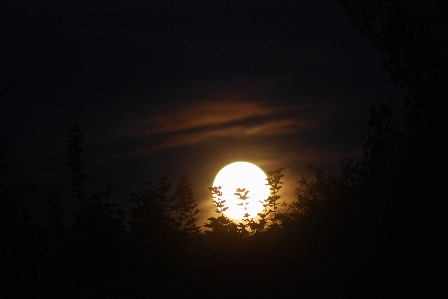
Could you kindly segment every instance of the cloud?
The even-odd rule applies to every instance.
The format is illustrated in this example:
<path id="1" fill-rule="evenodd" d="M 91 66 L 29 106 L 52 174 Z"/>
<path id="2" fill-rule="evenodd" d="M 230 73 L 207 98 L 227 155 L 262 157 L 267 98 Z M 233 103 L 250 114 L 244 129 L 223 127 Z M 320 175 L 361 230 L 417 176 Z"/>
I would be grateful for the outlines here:
<path id="1" fill-rule="evenodd" d="M 161 104 L 147 111 L 145 115 L 128 123 L 123 132 L 123 137 L 128 139 L 133 146 L 132 150 L 124 155 L 129 156 L 135 156 L 148 154 L 164 150 L 181 147 L 195 146 L 210 141 L 245 139 L 244 142 L 262 141 L 264 144 L 269 139 L 277 138 L 317 129 L 328 123 L 329 115 L 334 112 L 330 106 L 313 101 L 306 97 L 301 100 L 296 98 L 292 99 L 279 88 L 278 84 L 283 78 L 248 78 L 242 77 L 229 80 L 195 84 L 189 83 L 187 88 L 173 88 L 170 96 Z"/>
<path id="2" fill-rule="evenodd" d="M 271 105 L 265 101 L 245 100 L 232 98 L 225 100 L 200 101 L 182 105 L 171 110 L 138 120 L 125 132 L 128 137 L 141 140 L 145 145 L 125 154 L 131 156 L 140 155 L 177 147 L 194 145 L 213 138 L 231 137 L 236 138 L 243 138 L 277 136 L 292 134 L 307 130 L 316 129 L 323 124 L 322 111 L 314 108 L 314 112 L 310 112 L 310 107 L 306 105 Z"/>
<path id="3" fill-rule="evenodd" d="M 207 126 L 217 125 L 231 122 L 244 120 L 256 117 L 264 117 L 280 113 L 285 108 L 273 107 L 265 107 L 255 102 L 244 102 L 237 99 L 232 99 L 225 101 L 204 101 L 193 103 L 187 106 L 183 105 L 175 108 L 171 111 L 167 112 L 145 119 L 139 120 L 142 129 L 132 132 L 133 135 L 142 137 L 146 136 L 150 136 L 162 133 L 170 133 L 195 129 Z"/>

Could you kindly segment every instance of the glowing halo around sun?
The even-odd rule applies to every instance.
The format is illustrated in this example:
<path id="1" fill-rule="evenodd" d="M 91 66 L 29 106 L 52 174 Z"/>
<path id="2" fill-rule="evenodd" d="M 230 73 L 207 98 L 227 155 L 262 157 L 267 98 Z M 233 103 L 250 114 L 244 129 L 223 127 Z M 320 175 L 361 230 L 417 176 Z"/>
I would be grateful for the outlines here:
<path id="1" fill-rule="evenodd" d="M 270 195 L 270 190 L 266 180 L 267 176 L 258 166 L 248 162 L 234 162 L 226 166 L 219 171 L 215 178 L 213 185 L 215 187 L 221 186 L 222 199 L 226 200 L 225 204 L 228 208 L 224 213 L 227 217 L 237 220 L 241 220 L 246 212 L 250 214 L 249 218 L 256 217 L 258 213 L 263 210 L 263 204 L 259 201 L 263 201 Z M 249 202 L 246 206 L 248 210 L 244 210 L 244 206 L 240 205 L 243 201 L 235 194 L 237 188 L 246 188 L 249 192 L 247 201 Z"/>

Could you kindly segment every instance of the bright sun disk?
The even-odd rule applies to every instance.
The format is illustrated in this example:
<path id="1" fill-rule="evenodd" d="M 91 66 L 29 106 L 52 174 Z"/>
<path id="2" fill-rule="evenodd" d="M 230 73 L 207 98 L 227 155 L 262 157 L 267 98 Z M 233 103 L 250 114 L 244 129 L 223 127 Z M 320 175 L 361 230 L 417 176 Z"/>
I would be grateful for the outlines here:
<path id="1" fill-rule="evenodd" d="M 263 210 L 263 204 L 259 201 L 264 201 L 269 195 L 270 191 L 266 181 L 267 175 L 257 166 L 248 162 L 234 162 L 226 166 L 219 171 L 215 178 L 213 185 L 215 187 L 221 186 L 222 195 L 221 199 L 227 200 L 225 203 L 228 208 L 224 213 L 227 217 L 237 220 L 241 220 L 246 212 L 250 214 L 249 218 L 256 217 L 258 213 Z M 234 194 L 237 188 L 245 188 L 249 190 L 248 199 L 243 201 Z M 245 202 L 248 201 L 248 205 L 237 205 Z M 246 206 L 247 210 L 244 209 Z"/>

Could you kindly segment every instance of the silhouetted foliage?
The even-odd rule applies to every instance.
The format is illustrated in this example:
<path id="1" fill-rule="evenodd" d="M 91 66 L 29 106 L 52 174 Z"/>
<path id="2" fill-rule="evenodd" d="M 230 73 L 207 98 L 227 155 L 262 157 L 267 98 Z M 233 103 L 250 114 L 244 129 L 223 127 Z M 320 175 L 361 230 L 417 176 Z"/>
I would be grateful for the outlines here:
<path id="1" fill-rule="evenodd" d="M 209 218 L 203 235 L 197 223 L 199 212 L 188 177 L 182 177 L 173 195 L 169 195 L 171 184 L 165 176 L 156 183 L 148 183 L 142 191 L 130 195 L 132 206 L 128 212 L 129 235 L 122 223 L 126 213 L 110 202 L 111 186 L 107 184 L 105 191 L 88 195 L 86 191 L 81 128 L 74 123 L 66 137 L 70 172 L 71 192 L 80 205 L 71 234 L 66 234 L 60 205 L 62 197 L 56 187 L 51 187 L 45 219 L 48 225 L 45 231 L 60 235 L 58 242 L 42 241 L 43 235 L 32 225 L 30 212 L 13 200 L 16 196 L 32 189 L 29 183 L 0 187 L 1 209 L 1 275 L 8 278 L 1 281 L 2 295 L 45 295 L 49 297 L 176 297 L 203 292 L 225 298 L 248 297 L 291 297 L 318 298 L 341 297 L 377 298 L 427 295 L 444 281 L 436 272 L 443 269 L 443 236 L 446 219 L 446 147 L 443 142 L 446 131 L 444 100 L 447 94 L 447 5 L 444 1 L 340 0 L 346 7 L 357 29 L 388 55 L 384 65 L 391 75 L 394 82 L 406 90 L 405 103 L 408 110 L 405 133 L 392 124 L 392 110 L 386 105 L 370 109 L 369 129 L 364 137 L 363 158 L 359 161 L 349 158 L 342 160 L 340 170 L 310 167 L 313 177 L 299 179 L 294 200 L 286 204 L 281 198 L 283 168 L 267 172 L 270 196 L 262 201 L 263 209 L 258 215 L 249 215 L 251 191 L 242 186 L 234 191 L 244 216 L 238 224 L 225 215 L 227 207 L 219 186 L 210 188 L 217 215 Z M 6 149 L 0 142 L 0 159 Z M 0 160 L 0 173 L 7 169 Z"/>
<path id="2" fill-rule="evenodd" d="M 397 160 L 399 160 L 404 152 L 404 136 L 396 126 L 392 126 L 390 123 L 392 116 L 392 110 L 384 104 L 377 110 L 371 106 L 371 117 L 368 122 L 370 129 L 364 136 L 365 142 L 363 146 L 365 167 L 374 168 L 381 167 L 380 164 L 384 167 L 394 168 Z"/>
<path id="3" fill-rule="evenodd" d="M 278 170 L 272 171 L 267 171 L 267 183 L 266 185 L 270 186 L 270 196 L 264 201 L 263 205 L 265 209 L 267 208 L 266 216 L 267 216 L 268 225 L 269 229 L 279 229 L 281 226 L 282 215 L 279 207 L 286 207 L 286 202 L 279 202 L 280 198 L 281 197 L 277 194 L 282 187 L 283 182 L 280 180 L 284 176 L 281 172 L 285 169 L 280 167 Z"/>
<path id="4" fill-rule="evenodd" d="M 274 171 L 267 171 L 267 184 L 270 188 L 270 195 L 265 199 L 260 201 L 264 209 L 256 215 L 260 218 L 256 222 L 254 218 L 248 219 L 245 221 L 250 229 L 250 233 L 253 234 L 259 233 L 268 230 L 275 230 L 280 229 L 285 216 L 281 210 L 281 208 L 286 208 L 286 202 L 280 202 L 280 197 L 278 193 L 281 188 L 283 183 L 280 179 L 284 176 L 281 172 L 285 169 L 284 168 L 280 168 Z"/>
<path id="5" fill-rule="evenodd" d="M 442 0 L 420 1 L 405 0 L 401 1 L 367 1 L 339 0 L 344 6 L 357 29 L 369 39 L 373 41 L 375 46 L 388 55 L 382 65 L 388 70 L 394 83 L 406 91 L 405 104 L 409 109 L 406 121 L 407 127 L 406 138 L 402 141 L 406 149 L 400 158 L 400 164 L 393 160 L 393 155 L 379 155 L 382 166 L 392 161 L 395 168 L 393 174 L 388 177 L 396 188 L 387 188 L 398 199 L 406 197 L 409 205 L 414 207 L 420 218 L 427 218 L 425 222 L 439 222 L 446 209 L 445 199 L 447 195 L 445 188 L 440 188 L 448 180 L 446 172 L 438 170 L 447 168 L 446 143 L 439 140 L 448 133 L 446 118 L 447 110 L 446 102 L 448 91 L 448 2 Z M 434 225 L 428 231 L 437 229 Z"/>
<path id="6" fill-rule="evenodd" d="M 448 86 L 448 2 L 443 0 L 419 1 L 338 0 L 344 6 L 357 30 L 373 42 L 375 46 L 387 55 L 383 65 L 389 72 L 394 83 L 405 90 L 404 102 L 408 112 L 406 118 L 406 132 L 402 133 L 390 125 L 391 111 L 385 104 L 378 109 L 371 108 L 370 130 L 366 136 L 363 161 L 356 163 L 349 160 L 344 169 L 345 173 L 355 178 L 360 202 L 357 213 L 365 219 L 360 226 L 369 237 L 364 239 L 365 246 L 375 248 L 381 258 L 376 258 L 377 264 L 368 266 L 379 272 L 388 274 L 389 280 L 397 282 L 392 289 L 410 293 L 417 291 L 422 297 L 425 289 L 442 289 L 441 278 L 435 274 L 440 267 L 435 260 L 443 258 L 441 253 L 443 229 L 446 225 L 447 204 L 445 199 L 448 195 L 445 185 L 448 178 L 445 170 L 448 166 L 446 155 L 447 147 L 442 139 L 448 132 L 446 119 Z M 386 264 L 393 265 L 395 269 L 387 268 Z"/>
<path id="7" fill-rule="evenodd" d="M 282 223 L 285 219 L 286 215 L 280 208 L 287 208 L 286 202 L 280 202 L 280 197 L 278 193 L 281 188 L 283 183 L 281 179 L 284 175 L 281 173 L 284 168 L 280 168 L 274 171 L 268 171 L 267 183 L 270 187 L 270 196 L 260 202 L 263 206 L 263 210 L 257 214 L 258 218 L 254 219 L 254 215 L 250 215 L 247 211 L 249 204 L 250 206 L 249 197 L 250 191 L 245 188 L 237 188 L 234 194 L 240 202 L 236 205 L 240 205 L 244 213 L 240 223 L 237 224 L 223 214 L 228 208 L 225 204 L 225 200 L 221 199 L 222 195 L 221 186 L 210 187 L 209 190 L 212 191 L 213 202 L 215 205 L 215 212 L 222 215 L 216 218 L 212 217 L 207 220 L 211 221 L 203 226 L 212 229 L 204 232 L 208 234 L 214 234 L 215 230 L 219 234 L 233 234 L 238 233 L 242 235 L 251 234 L 255 234 L 263 232 L 267 230 L 277 230 L 281 228 Z"/>
<path id="8" fill-rule="evenodd" d="M 195 256 L 190 250 L 194 248 L 199 228 L 196 224 L 196 216 L 199 212 L 196 206 L 192 189 L 187 177 L 183 177 L 172 198 L 168 194 L 171 184 L 165 175 L 156 183 L 151 182 L 146 184 L 147 187 L 138 193 L 131 194 L 131 201 L 135 205 L 128 211 L 131 218 L 128 222 L 130 226 L 130 237 L 127 248 L 130 268 L 133 272 L 128 275 L 133 278 L 128 282 L 133 288 L 137 288 L 139 292 L 146 290 L 151 290 L 148 294 L 153 292 L 167 294 L 175 292 L 174 285 L 185 287 L 184 283 L 188 283 L 192 277 L 192 272 L 195 266 L 192 260 Z"/>
<path id="9" fill-rule="evenodd" d="M 247 225 L 250 221 L 249 217 L 251 216 L 248 212 L 248 207 L 250 203 L 248 199 L 250 198 L 248 195 L 250 191 L 245 188 L 237 188 L 235 193 L 233 194 L 236 196 L 240 203 L 236 204 L 240 206 L 244 212 L 242 220 L 244 222 L 241 222 L 237 225 L 239 233 L 245 235 L 249 233 L 248 229 L 248 225 Z"/>
<path id="10" fill-rule="evenodd" d="M 72 173 L 70 177 L 73 186 L 71 190 L 74 194 L 74 197 L 78 199 L 81 208 L 75 215 L 75 221 L 73 225 L 74 232 L 85 236 L 92 242 L 117 242 L 125 230 L 122 224 L 122 219 L 125 215 L 124 211 L 115 207 L 118 205 L 109 203 L 109 195 L 112 190 L 111 184 L 106 184 L 106 191 L 98 193 L 94 193 L 91 197 L 86 197 L 85 188 L 86 175 L 84 171 L 84 161 L 82 158 L 83 146 L 82 148 L 84 138 L 82 136 L 81 130 L 75 122 L 68 132 L 66 141 L 68 152 L 69 166 Z"/>
<path id="11" fill-rule="evenodd" d="M 343 176 L 335 174 L 332 168 L 326 170 L 315 168 L 309 164 L 309 168 L 313 173 L 316 179 L 310 182 L 304 177 L 298 181 L 299 187 L 295 189 L 296 198 L 289 206 L 289 213 L 290 217 L 316 217 L 329 217 L 328 213 L 341 212 L 337 210 L 333 210 L 335 202 L 346 198 L 347 182 L 343 180 Z"/>
<path id="12" fill-rule="evenodd" d="M 148 188 L 145 188 L 137 194 L 131 194 L 131 199 L 129 200 L 137 205 L 130 209 L 131 220 L 129 221 L 131 232 L 135 238 L 142 240 L 149 240 L 155 236 L 162 236 L 166 233 L 177 228 L 174 220 L 170 214 L 170 204 L 173 200 L 167 194 L 172 184 L 167 181 L 167 177 L 165 176 L 156 184 L 152 182 L 146 184 Z"/>
<path id="13" fill-rule="evenodd" d="M 70 168 L 73 175 L 69 177 L 73 184 L 72 191 L 74 195 L 79 201 L 78 203 L 83 207 L 85 203 L 85 185 L 86 175 L 84 172 L 84 161 L 81 157 L 83 150 L 82 143 L 83 145 L 83 138 L 81 132 L 81 130 L 75 122 L 70 129 L 65 140 L 67 144 L 68 154 L 69 163 L 67 164 Z"/>
<path id="14" fill-rule="evenodd" d="M 49 198 L 46 202 L 49 206 L 45 213 L 44 218 L 46 220 L 49 227 L 55 239 L 60 240 L 64 233 L 65 229 L 65 225 L 63 219 L 63 212 L 60 206 L 60 202 L 62 201 L 63 197 L 59 194 L 59 190 L 55 185 L 49 189 L 50 194 Z"/>
<path id="15" fill-rule="evenodd" d="M 215 187 L 209 187 L 209 189 L 212 193 L 213 200 L 212 201 L 215 205 L 215 212 L 222 215 L 216 217 L 212 217 L 208 218 L 209 223 L 204 224 L 204 227 L 211 229 L 204 232 L 215 237 L 213 238 L 221 239 L 229 237 L 235 237 L 238 233 L 238 227 L 234 222 L 224 215 L 224 212 L 229 208 L 225 205 L 226 200 L 221 199 L 222 195 L 221 186 Z"/>
<path id="16" fill-rule="evenodd" d="M 78 232 L 85 233 L 87 238 L 88 238 L 95 242 L 103 242 L 106 244 L 112 245 L 120 240 L 121 236 L 125 233 L 125 229 L 122 223 L 122 219 L 126 216 L 123 210 L 117 208 L 117 204 L 113 204 L 109 202 L 109 196 L 112 189 L 109 183 L 106 186 L 106 191 L 98 193 L 94 193 L 92 196 L 87 198 L 83 210 L 80 211 L 80 217 L 84 218 L 83 227 L 77 227 Z"/>
<path id="17" fill-rule="evenodd" d="M 36 185 L 25 182 L 14 183 L 10 185 L 5 185 L 2 177 L 0 183 L 0 271 L 0 296 L 7 298 L 15 296 L 24 283 L 30 278 L 35 256 L 33 250 L 33 229 L 31 222 L 33 217 L 28 208 L 24 206 L 18 201 L 18 197 L 33 193 L 36 189 Z M 7 148 L 11 145 L 8 142 L 0 141 L 0 174 L 7 174 L 8 166 L 3 161 L 3 157 L 6 153 Z"/>
<path id="18" fill-rule="evenodd" d="M 385 1 L 369 0 L 365 1 L 353 0 L 339 0 L 338 2 L 343 4 L 352 21 L 352 25 L 356 27 L 358 31 L 374 42 L 375 46 L 388 55 L 387 59 L 383 62 L 383 66 L 389 71 L 395 84 L 406 90 L 405 105 L 412 108 L 408 118 L 409 122 L 421 126 L 426 117 L 433 117 L 446 97 L 448 73 L 448 54 L 447 50 L 448 18 L 448 4 L 445 0 L 417 1 L 410 0 L 400 1 L 389 0 Z"/>
<path id="19" fill-rule="evenodd" d="M 118 280 L 121 276 L 119 270 L 122 258 L 119 254 L 124 241 L 125 226 L 121 223 L 125 213 L 114 204 L 110 202 L 109 196 L 112 189 L 110 185 L 106 185 L 106 191 L 87 196 L 85 189 L 86 175 L 84 171 L 84 161 L 82 157 L 83 147 L 83 138 L 81 130 L 77 124 L 73 124 L 68 133 L 65 141 L 67 145 L 70 172 L 71 190 L 80 207 L 75 216 L 75 220 L 70 234 L 66 233 L 60 203 L 63 199 L 55 185 L 50 190 L 50 197 L 46 202 L 49 206 L 44 216 L 48 226 L 38 234 L 42 241 L 42 256 L 38 259 L 41 276 L 36 283 L 41 293 L 48 297 L 83 297 L 97 292 L 107 297 L 113 297 L 116 286 L 113 282 Z"/>
<path id="20" fill-rule="evenodd" d="M 171 208 L 171 212 L 175 215 L 179 231 L 190 233 L 200 233 L 200 226 L 197 225 L 196 221 L 198 220 L 197 216 L 200 210 L 197 209 L 197 205 L 195 201 L 192 187 L 187 177 L 182 177 L 173 197 L 172 200 L 174 202 Z"/>

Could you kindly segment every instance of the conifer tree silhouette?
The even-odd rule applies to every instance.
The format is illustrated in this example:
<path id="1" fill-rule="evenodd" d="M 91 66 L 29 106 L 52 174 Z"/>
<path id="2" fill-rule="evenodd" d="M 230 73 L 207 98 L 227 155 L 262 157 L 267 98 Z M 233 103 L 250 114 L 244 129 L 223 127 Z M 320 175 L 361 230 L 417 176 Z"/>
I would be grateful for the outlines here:
<path id="1" fill-rule="evenodd" d="M 170 213 L 170 203 L 174 200 L 167 195 L 171 185 L 166 176 L 161 178 L 157 184 L 150 182 L 145 185 L 148 186 L 138 193 L 132 193 L 130 201 L 137 205 L 130 209 L 131 220 L 129 221 L 131 232 L 135 237 L 144 240 L 155 237 L 160 237 L 169 232 L 177 228 L 175 222 Z"/>
<path id="2" fill-rule="evenodd" d="M 124 218 L 124 211 L 117 208 L 117 205 L 109 202 L 109 196 L 112 189 L 110 184 L 106 184 L 106 191 L 98 193 L 93 193 L 91 197 L 87 197 L 85 192 L 86 184 L 85 185 L 87 175 L 84 171 L 84 161 L 82 157 L 83 149 L 83 143 L 84 139 L 82 135 L 81 130 L 78 124 L 74 123 L 68 132 L 66 140 L 68 152 L 68 156 L 69 161 L 68 165 L 72 174 L 69 178 L 72 182 L 72 191 L 75 198 L 78 199 L 78 203 L 81 207 L 75 216 L 75 221 L 73 225 L 73 231 L 83 234 L 89 234 L 91 239 L 97 241 L 101 239 L 120 235 L 124 233 L 124 228 L 122 225 L 122 218 Z M 53 193 L 53 197 L 58 196 Z"/>
<path id="3" fill-rule="evenodd" d="M 85 204 L 85 187 L 86 175 L 84 171 L 84 165 L 85 163 L 81 156 L 83 151 L 83 147 L 82 146 L 84 138 L 82 137 L 81 130 L 78 124 L 74 123 L 70 129 L 66 137 L 65 142 L 67 143 L 68 155 L 69 163 L 66 165 L 69 166 L 72 173 L 72 176 L 69 177 L 72 182 L 72 190 L 74 197 L 78 199 L 78 203 L 82 208 Z"/>
<path id="4" fill-rule="evenodd" d="M 179 230 L 184 232 L 191 233 L 200 233 L 200 228 L 196 222 L 198 220 L 197 216 L 200 211 L 197 207 L 198 205 L 195 201 L 193 191 L 191 184 L 186 176 L 183 176 L 176 190 L 172 199 L 173 203 L 171 207 L 171 211 L 177 219 L 176 219 Z"/>
<path id="5" fill-rule="evenodd" d="M 84 165 L 85 163 L 81 156 L 83 151 L 83 139 L 80 127 L 74 122 L 67 135 L 65 141 L 67 145 L 68 153 L 67 159 L 69 160 L 68 165 L 72 174 L 69 178 L 72 182 L 72 186 L 71 190 L 75 199 L 77 199 L 80 210 L 75 215 L 75 220 L 73 224 L 73 230 L 79 232 L 85 231 L 86 221 L 87 221 L 85 212 L 86 206 L 85 182 L 87 176 L 84 171 Z"/>

